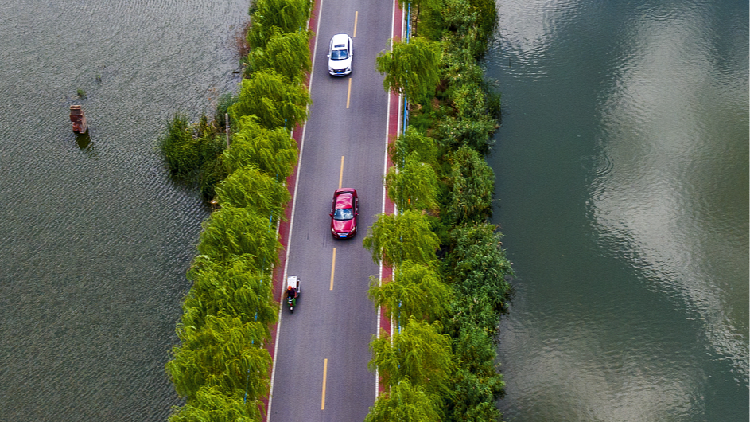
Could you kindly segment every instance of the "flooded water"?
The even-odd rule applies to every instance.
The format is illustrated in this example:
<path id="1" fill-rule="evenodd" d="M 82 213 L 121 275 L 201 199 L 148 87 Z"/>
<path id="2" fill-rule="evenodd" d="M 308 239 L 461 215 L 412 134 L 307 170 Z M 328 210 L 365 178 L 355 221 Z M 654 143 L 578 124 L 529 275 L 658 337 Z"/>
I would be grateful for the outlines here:
<path id="1" fill-rule="evenodd" d="M 235 36 L 247 20 L 248 0 L 126 1 L 73 1 L 6 0 L 0 6 L 0 88 L 4 105 L 0 118 L 0 244 L 0 417 L 3 421 L 163 421 L 179 401 L 163 369 L 177 338 L 174 332 L 183 295 L 187 292 L 186 270 L 194 254 L 201 223 L 207 214 L 195 192 L 171 185 L 154 145 L 168 118 L 180 109 L 197 118 L 201 111 L 211 112 L 219 94 L 236 88 L 238 59 Z M 88 118 L 90 139 L 75 139 L 68 116 L 70 104 L 82 104 Z M 80 89 L 86 98 L 77 98 Z"/>
<path id="2" fill-rule="evenodd" d="M 499 0 L 500 40 L 488 59 L 488 75 L 498 80 L 505 112 L 491 163 L 497 176 L 495 221 L 506 235 L 504 242 L 517 273 L 516 294 L 509 316 L 501 325 L 500 359 L 507 384 L 507 396 L 499 402 L 506 421 L 748 421 L 748 3 L 727 0 L 682 2 L 647 0 L 624 2 Z"/>

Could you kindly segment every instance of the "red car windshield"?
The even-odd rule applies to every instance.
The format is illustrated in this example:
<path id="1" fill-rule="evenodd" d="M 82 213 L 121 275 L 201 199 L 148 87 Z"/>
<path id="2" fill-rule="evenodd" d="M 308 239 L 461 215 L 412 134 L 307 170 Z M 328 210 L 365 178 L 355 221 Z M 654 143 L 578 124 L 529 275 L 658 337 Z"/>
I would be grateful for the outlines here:
<path id="1" fill-rule="evenodd" d="M 354 213 L 352 208 L 347 208 L 345 209 L 336 209 L 333 216 L 333 219 L 339 221 L 350 220 L 354 218 Z"/>

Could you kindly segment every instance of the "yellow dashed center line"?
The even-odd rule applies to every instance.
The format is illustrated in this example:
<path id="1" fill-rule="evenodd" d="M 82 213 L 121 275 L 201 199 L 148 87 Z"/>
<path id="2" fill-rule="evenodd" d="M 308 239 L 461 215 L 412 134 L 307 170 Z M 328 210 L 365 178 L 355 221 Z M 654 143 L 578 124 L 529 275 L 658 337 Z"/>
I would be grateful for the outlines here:
<path id="1" fill-rule="evenodd" d="M 341 156 L 340 169 L 340 175 L 339 180 L 338 189 L 341 189 L 342 185 L 343 172 L 344 166 L 344 156 Z"/>
<path id="2" fill-rule="evenodd" d="M 324 359 L 324 371 L 323 378 L 322 391 L 321 406 L 321 410 L 324 410 L 325 403 L 326 385 L 327 372 L 327 368 L 328 358 Z"/>
<path id="3" fill-rule="evenodd" d="M 355 11 L 355 20 L 354 24 L 353 37 L 356 37 L 357 26 L 358 16 L 358 11 Z"/>
<path id="4" fill-rule="evenodd" d="M 333 248 L 332 257 L 331 272 L 330 285 L 329 290 L 332 291 L 333 287 L 334 276 L 335 270 L 336 252 L 336 248 Z"/>
<path id="5" fill-rule="evenodd" d="M 350 104 L 351 89 L 352 83 L 352 78 L 350 77 L 348 81 L 348 85 L 347 104 L 347 108 L 349 108 Z"/>

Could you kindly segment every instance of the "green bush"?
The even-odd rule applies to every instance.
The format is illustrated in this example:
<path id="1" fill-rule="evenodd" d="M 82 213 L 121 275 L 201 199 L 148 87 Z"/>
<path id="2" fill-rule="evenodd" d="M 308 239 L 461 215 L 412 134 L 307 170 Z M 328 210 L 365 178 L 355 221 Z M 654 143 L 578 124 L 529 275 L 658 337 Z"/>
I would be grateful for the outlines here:
<path id="1" fill-rule="evenodd" d="M 441 217 L 447 224 L 454 225 L 466 222 L 481 222 L 487 220 L 492 214 L 492 199 L 494 191 L 494 172 L 479 154 L 473 149 L 463 146 L 453 153 L 450 159 L 450 173 L 447 177 L 448 183 L 448 189 L 447 196 L 443 202 Z"/>
<path id="2" fill-rule="evenodd" d="M 454 375 L 452 389 L 453 395 L 448 406 L 448 420 L 455 421 L 471 421 L 480 422 L 500 420 L 501 415 L 495 404 L 496 400 L 502 395 L 504 386 L 503 378 L 495 364 L 496 356 L 496 345 L 492 338 L 484 331 L 472 325 L 464 325 L 453 340 L 453 351 L 456 358 L 461 364 Z"/>
<path id="3" fill-rule="evenodd" d="M 213 198 L 215 185 L 227 175 L 221 164 L 221 156 L 226 146 L 226 141 L 225 137 L 214 124 L 208 122 L 207 116 L 203 115 L 197 125 L 190 125 L 186 115 L 177 113 L 169 123 L 166 132 L 159 140 L 159 147 L 166 162 L 171 175 L 176 179 L 186 183 L 199 186 L 203 199 L 207 201 Z"/>
<path id="4" fill-rule="evenodd" d="M 175 407 L 169 418 L 169 422 L 223 421 L 244 422 L 261 422 L 260 405 L 260 400 L 247 400 L 243 392 L 236 392 L 232 394 L 226 394 L 215 386 L 203 386 L 196 393 L 192 401 L 188 401 L 183 407 Z"/>
<path id="5" fill-rule="evenodd" d="M 224 155 L 224 162 L 229 174 L 247 166 L 253 166 L 280 181 L 284 180 L 290 175 L 297 160 L 298 153 L 296 141 L 292 138 L 289 130 L 279 127 L 272 129 L 268 129 L 258 124 L 256 115 L 242 116 L 237 123 L 238 131 L 233 137 L 231 148 Z"/>
<path id="6" fill-rule="evenodd" d="M 260 322 L 243 322 L 239 317 L 207 315 L 203 327 L 179 325 L 177 330 L 182 344 L 173 348 L 173 359 L 167 363 L 166 368 L 178 394 L 193 400 L 203 386 L 215 386 L 219 392 L 230 396 L 247 392 L 251 399 L 259 398 L 267 393 L 267 380 L 263 377 L 248 377 L 248 373 L 266 373 L 270 368 L 271 356 L 263 346 L 267 329 Z"/>
<path id="7" fill-rule="evenodd" d="M 277 238 L 275 228 L 267 216 L 262 216 L 255 211 L 245 208 L 222 207 L 221 209 L 213 213 L 208 220 L 204 222 L 198 246 L 199 253 L 208 257 L 213 260 L 227 261 L 236 256 L 246 255 L 256 269 L 266 272 L 270 270 L 272 265 L 276 263 L 278 259 L 277 251 L 281 246 Z"/>
<path id="8" fill-rule="evenodd" d="M 250 78 L 253 72 L 264 70 L 273 70 L 279 73 L 288 81 L 292 83 L 301 83 L 306 75 L 311 69 L 311 63 L 309 45 L 311 31 L 298 31 L 286 33 L 276 30 L 268 41 L 264 48 L 255 48 L 248 54 L 248 66 L 246 70 L 246 77 Z"/>
<path id="9" fill-rule="evenodd" d="M 236 170 L 217 187 L 217 201 L 222 206 L 226 206 L 253 209 L 261 215 L 269 215 L 275 224 L 280 220 L 291 197 L 287 188 L 273 177 L 259 170 L 254 166 L 246 166 Z"/>
<path id="10" fill-rule="evenodd" d="M 512 289 L 505 277 L 513 274 L 510 262 L 501 246 L 501 234 L 495 231 L 496 226 L 485 223 L 475 223 L 459 226 L 453 229 L 448 253 L 443 261 L 443 273 L 454 289 L 457 300 L 452 314 L 454 318 L 467 317 L 487 332 L 494 333 L 500 315 L 506 312 Z M 457 333 L 458 328 L 452 330 Z"/>
<path id="11" fill-rule="evenodd" d="M 284 127 L 290 131 L 307 118 L 307 107 L 311 102 L 307 88 L 302 83 L 290 83 L 274 70 L 266 69 L 259 71 L 253 72 L 250 78 L 242 81 L 238 102 L 229 107 L 229 113 L 235 122 L 244 116 L 256 115 L 258 124 L 269 129 Z"/>
<path id="12" fill-rule="evenodd" d="M 164 157 L 170 172 L 174 176 L 181 179 L 189 179 L 201 166 L 201 155 L 196 141 L 193 137 L 190 129 L 188 119 L 185 114 L 177 113 L 168 124 L 166 132 L 159 140 L 160 151 Z"/>
<path id="13" fill-rule="evenodd" d="M 273 285 L 269 272 L 263 274 L 247 256 L 235 256 L 226 261 L 214 261 L 205 256 L 198 258 L 188 273 L 188 278 L 193 284 L 183 304 L 182 325 L 202 328 L 208 315 L 225 315 L 239 318 L 243 322 L 260 322 L 265 324 L 264 339 L 269 337 L 268 325 L 277 321 L 277 308 L 273 296 Z"/>
<path id="14" fill-rule="evenodd" d="M 293 32 L 305 29 L 309 18 L 313 2 L 310 0 L 255 0 L 250 7 L 251 20 L 252 24 L 247 36 L 247 41 L 251 48 L 264 48 L 273 35 L 278 31 L 285 33 Z"/>

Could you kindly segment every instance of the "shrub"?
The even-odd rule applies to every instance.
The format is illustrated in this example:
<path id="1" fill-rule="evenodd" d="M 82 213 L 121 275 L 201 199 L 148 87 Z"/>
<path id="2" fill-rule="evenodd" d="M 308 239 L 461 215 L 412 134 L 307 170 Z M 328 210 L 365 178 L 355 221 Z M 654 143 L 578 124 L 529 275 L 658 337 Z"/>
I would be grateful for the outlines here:
<path id="1" fill-rule="evenodd" d="M 290 130 L 307 118 L 307 107 L 311 102 L 307 89 L 302 83 L 290 83 L 274 70 L 265 69 L 253 73 L 249 79 L 243 79 L 238 102 L 229 107 L 230 116 L 236 121 L 243 116 L 256 115 L 258 124 L 269 129 L 284 127 Z"/>
<path id="2" fill-rule="evenodd" d="M 279 180 L 284 180 L 290 175 L 297 160 L 297 146 L 289 131 L 283 128 L 268 129 L 259 125 L 255 116 L 243 116 L 238 123 L 239 129 L 233 138 L 231 148 L 224 153 L 224 161 L 227 171 L 231 173 L 247 166 L 254 166 L 259 170 Z"/>
<path id="3" fill-rule="evenodd" d="M 474 149 L 466 147 L 461 147 L 452 155 L 450 163 L 450 174 L 448 178 L 448 195 L 443 205 L 441 217 L 448 223 L 452 225 L 470 221 L 481 222 L 489 218 L 492 213 L 492 198 L 494 191 L 494 172 Z"/>
<path id="4" fill-rule="evenodd" d="M 220 205 L 225 206 L 253 209 L 263 216 L 268 215 L 275 224 L 280 220 L 287 204 L 291 198 L 288 189 L 274 178 L 252 166 L 246 166 L 236 170 L 217 187 L 217 200 Z"/>
<path id="5" fill-rule="evenodd" d="M 198 246 L 199 254 L 208 256 L 211 260 L 227 261 L 236 256 L 245 255 L 254 267 L 262 271 L 268 271 L 278 258 L 277 251 L 281 246 L 276 237 L 275 227 L 273 227 L 267 216 L 262 216 L 253 210 L 243 208 L 223 207 L 215 213 L 204 223 Z"/>

